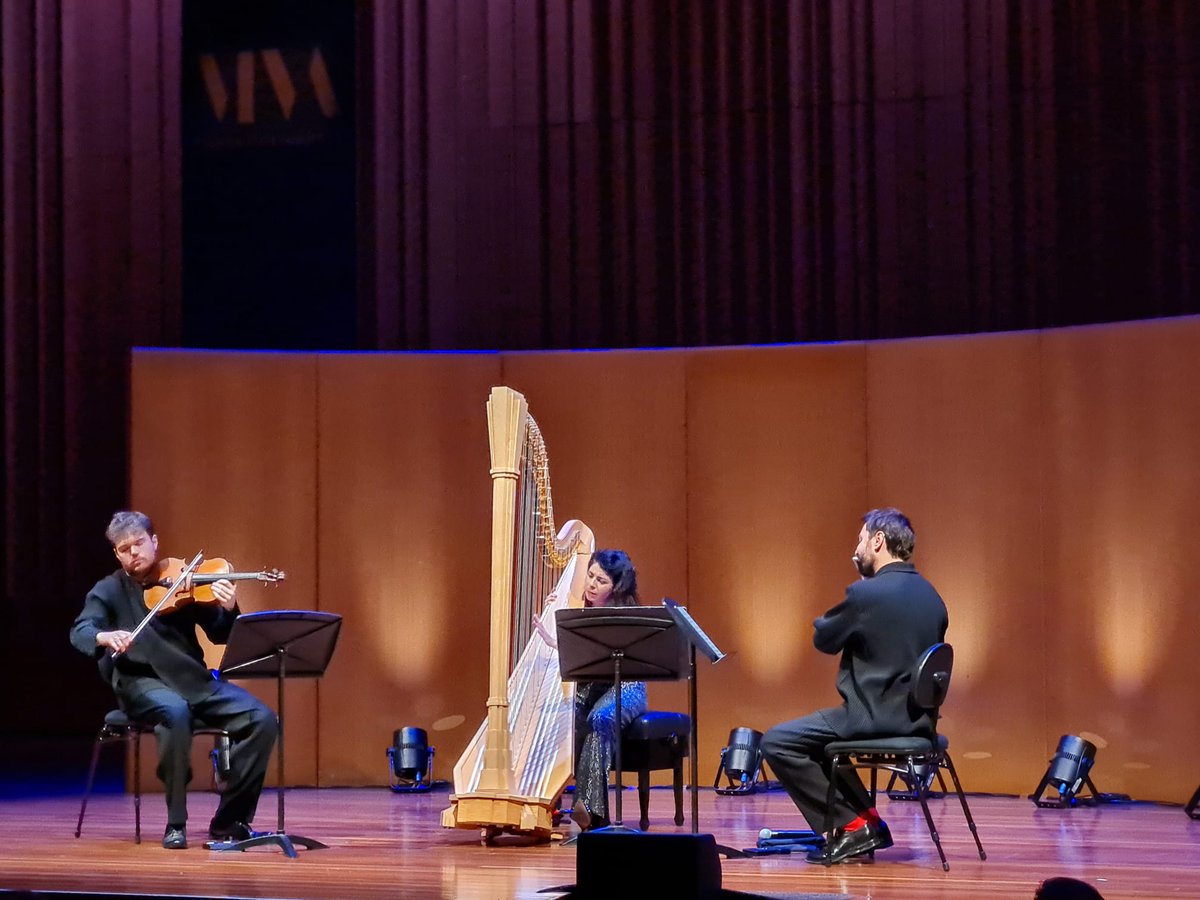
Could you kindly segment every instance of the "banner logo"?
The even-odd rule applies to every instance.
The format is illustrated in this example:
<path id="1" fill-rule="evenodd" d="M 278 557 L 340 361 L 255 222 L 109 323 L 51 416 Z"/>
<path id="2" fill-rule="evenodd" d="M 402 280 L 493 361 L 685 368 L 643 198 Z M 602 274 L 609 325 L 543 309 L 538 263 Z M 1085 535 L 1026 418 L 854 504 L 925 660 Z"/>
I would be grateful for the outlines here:
<path id="1" fill-rule="evenodd" d="M 322 139 L 339 113 L 339 105 L 332 78 L 320 47 L 309 50 L 288 50 L 277 48 L 241 51 L 230 54 L 202 53 L 198 55 L 199 69 L 208 111 L 207 123 L 196 122 L 206 143 L 306 143 Z"/>

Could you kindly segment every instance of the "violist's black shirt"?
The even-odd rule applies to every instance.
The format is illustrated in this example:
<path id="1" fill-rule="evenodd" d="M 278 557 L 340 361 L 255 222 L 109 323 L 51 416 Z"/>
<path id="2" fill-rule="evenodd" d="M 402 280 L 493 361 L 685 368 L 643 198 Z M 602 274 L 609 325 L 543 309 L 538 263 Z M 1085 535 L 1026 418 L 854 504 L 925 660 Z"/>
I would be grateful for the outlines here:
<path id="1" fill-rule="evenodd" d="M 238 614 L 237 608 L 226 610 L 218 603 L 189 603 L 171 612 L 156 616 L 126 652 L 112 662 L 110 649 L 96 645 L 96 635 L 101 631 L 122 630 L 133 631 L 149 611 L 144 602 L 142 586 L 121 569 L 98 581 L 87 595 L 83 609 L 73 624 L 70 634 L 71 645 L 98 661 L 101 675 L 120 695 L 122 678 L 154 677 L 191 702 L 208 696 L 214 683 L 196 633 L 198 625 L 215 644 L 225 644 Z"/>

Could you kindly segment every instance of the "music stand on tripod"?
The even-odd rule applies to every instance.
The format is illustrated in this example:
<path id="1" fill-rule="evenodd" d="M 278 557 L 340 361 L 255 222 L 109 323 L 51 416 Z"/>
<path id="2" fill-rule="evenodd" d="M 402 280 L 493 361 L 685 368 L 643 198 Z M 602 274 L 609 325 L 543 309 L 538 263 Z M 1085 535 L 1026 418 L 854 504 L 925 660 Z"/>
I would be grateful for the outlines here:
<path id="1" fill-rule="evenodd" d="M 324 674 L 334 651 L 341 624 L 341 616 L 333 613 L 303 610 L 273 610 L 242 614 L 235 621 L 228 640 L 219 671 L 222 678 L 275 678 L 277 682 L 277 715 L 279 723 L 277 766 L 278 828 L 275 832 L 257 833 L 245 840 L 206 842 L 205 848 L 217 851 L 241 851 L 257 846 L 277 844 L 289 858 L 297 858 L 296 845 L 309 849 L 322 849 L 328 846 L 310 838 L 286 833 L 285 826 L 284 682 L 287 677 L 319 677 Z"/>
<path id="2" fill-rule="evenodd" d="M 557 640 L 561 674 L 564 681 L 590 681 L 611 678 L 615 687 L 617 732 L 614 751 L 614 768 L 616 780 L 615 818 L 612 826 L 596 831 L 638 833 L 638 829 L 628 828 L 622 822 L 621 705 L 621 684 L 623 679 L 670 681 L 678 680 L 687 667 L 686 645 L 672 618 L 662 609 L 639 607 L 566 609 L 556 612 Z"/>
<path id="3" fill-rule="evenodd" d="M 663 606 L 681 632 L 688 648 L 689 711 L 691 726 L 690 745 L 692 749 L 690 764 L 692 789 L 691 796 L 691 824 L 693 833 L 698 833 L 698 712 L 698 700 L 696 655 L 698 650 L 714 665 L 727 657 L 703 630 L 684 606 L 665 596 L 662 600 Z M 717 851 L 728 858 L 744 858 L 746 853 L 717 843 Z"/>
<path id="4" fill-rule="evenodd" d="M 724 659 L 725 655 L 703 631 L 685 607 L 670 598 L 664 598 L 661 603 L 683 634 L 688 646 L 689 708 L 691 723 L 691 780 L 693 785 L 691 811 L 693 833 L 698 833 L 698 793 L 696 789 L 698 774 L 698 753 L 695 749 L 698 745 L 698 714 L 696 668 L 696 650 L 698 649 L 714 664 Z"/>

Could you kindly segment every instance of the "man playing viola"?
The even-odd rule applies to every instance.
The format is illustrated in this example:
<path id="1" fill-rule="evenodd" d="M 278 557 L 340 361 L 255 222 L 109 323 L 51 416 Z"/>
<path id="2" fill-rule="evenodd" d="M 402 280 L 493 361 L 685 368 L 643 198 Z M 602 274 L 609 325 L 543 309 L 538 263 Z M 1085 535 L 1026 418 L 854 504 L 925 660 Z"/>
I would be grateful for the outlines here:
<path id="1" fill-rule="evenodd" d="M 141 512 L 116 512 L 105 532 L 121 567 L 91 588 L 70 633 L 71 645 L 98 661 L 102 678 L 111 685 L 122 710 L 135 720 L 154 724 L 159 756 L 158 776 L 164 784 L 168 818 L 162 846 L 168 849 L 186 849 L 186 788 L 192 774 L 189 767 L 194 726 L 224 728 L 231 736 L 230 774 L 208 832 L 212 840 L 242 840 L 254 835 L 249 825 L 257 806 L 270 756 L 279 730 L 276 715 L 249 692 L 233 684 L 217 680 L 206 665 L 196 631 L 198 625 L 213 643 L 225 644 L 238 613 L 235 584 L 226 579 L 211 584 L 214 603 L 191 602 L 154 617 L 134 640 L 133 633 L 149 612 L 144 599 L 144 590 L 161 584 L 167 561 L 158 557 L 158 539 L 151 520 Z"/>

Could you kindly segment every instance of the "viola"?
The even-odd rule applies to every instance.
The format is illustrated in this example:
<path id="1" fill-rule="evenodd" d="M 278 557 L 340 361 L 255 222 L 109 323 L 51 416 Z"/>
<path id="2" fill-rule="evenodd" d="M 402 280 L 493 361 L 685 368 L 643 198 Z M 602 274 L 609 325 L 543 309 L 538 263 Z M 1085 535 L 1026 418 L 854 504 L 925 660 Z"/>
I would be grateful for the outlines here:
<path id="1" fill-rule="evenodd" d="M 273 584 L 285 579 L 285 573 L 276 569 L 252 573 L 239 573 L 228 571 L 232 567 L 225 559 L 217 558 L 205 561 L 202 550 L 189 562 L 185 563 L 181 559 L 167 558 L 162 580 L 145 591 L 144 600 L 150 608 L 148 613 L 131 633 L 131 641 L 136 640 L 156 615 L 173 611 L 188 602 L 217 602 L 209 584 L 222 579 L 231 581 L 253 579 Z M 120 651 L 113 651 L 111 658 L 116 659 Z"/>
<path id="2" fill-rule="evenodd" d="M 166 614 L 192 602 L 203 603 L 218 602 L 210 585 L 219 580 L 239 581 L 244 580 L 253 580 L 268 584 L 275 584 L 286 579 L 286 573 L 276 568 L 254 572 L 234 572 L 230 563 L 221 557 L 201 561 L 193 570 L 190 587 L 179 586 L 157 612 Z M 178 582 L 189 564 L 182 559 L 169 557 L 164 560 L 165 566 L 160 581 L 145 590 L 144 601 L 148 607 L 155 608 Z"/>

